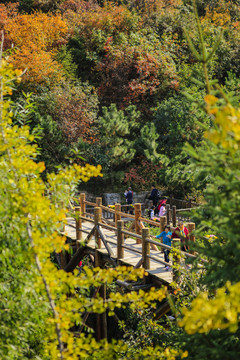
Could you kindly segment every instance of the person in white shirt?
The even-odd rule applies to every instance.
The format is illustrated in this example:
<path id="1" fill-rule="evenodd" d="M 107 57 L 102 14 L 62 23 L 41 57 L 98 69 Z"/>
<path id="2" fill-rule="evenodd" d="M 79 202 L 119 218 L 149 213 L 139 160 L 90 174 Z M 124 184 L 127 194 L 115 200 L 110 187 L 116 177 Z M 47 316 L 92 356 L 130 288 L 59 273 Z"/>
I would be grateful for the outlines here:
<path id="1" fill-rule="evenodd" d="M 166 203 L 162 204 L 161 208 L 160 206 L 159 217 L 164 216 L 165 216 L 166 212 L 166 204 L 164 204 Z"/>

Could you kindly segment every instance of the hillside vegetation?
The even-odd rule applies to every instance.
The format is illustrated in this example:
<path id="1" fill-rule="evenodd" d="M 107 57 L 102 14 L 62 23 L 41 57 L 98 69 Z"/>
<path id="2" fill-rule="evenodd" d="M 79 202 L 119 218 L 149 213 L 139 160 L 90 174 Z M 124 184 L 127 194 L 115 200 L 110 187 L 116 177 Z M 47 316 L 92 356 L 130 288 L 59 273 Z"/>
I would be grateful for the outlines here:
<path id="1" fill-rule="evenodd" d="M 18 2 L 3 1 L 0 5 L 0 25 L 2 32 L 2 46 L 0 53 L 0 269 L 0 358 L 4 360 L 154 359 L 171 360 L 236 360 L 240 358 L 240 172 L 239 33 L 240 7 L 238 1 L 212 0 L 85 1 L 79 0 L 23 0 Z M 168 192 L 181 196 L 202 194 L 204 204 L 192 211 L 197 223 L 195 243 L 190 242 L 190 250 L 196 253 L 196 259 L 177 268 L 181 281 L 171 283 L 170 287 L 133 292 L 118 291 L 116 281 L 138 281 L 144 277 L 145 270 L 122 267 L 94 268 L 86 258 L 72 273 L 59 268 L 58 258 L 63 251 L 73 252 L 61 233 L 70 202 L 79 186 L 97 190 L 116 188 L 132 183 L 134 190 L 147 189 L 153 180 Z M 109 339 L 96 341 L 94 314 L 108 313 Z M 153 315 L 155 309 L 166 302 L 170 305 L 170 315 L 157 320 Z M 106 301 L 96 294 L 101 287 L 107 289 Z M 88 314 L 91 320 L 85 324 Z"/>
<path id="2" fill-rule="evenodd" d="M 186 92 L 197 103 L 201 103 L 205 92 L 199 72 L 200 67 L 184 36 L 184 28 L 188 31 L 195 46 L 200 47 L 196 24 L 190 0 L 107 1 L 61 0 L 23 0 L 18 2 L 3 1 L 0 5 L 0 28 L 5 34 L 4 49 L 14 67 L 27 70 L 14 95 L 16 109 L 20 110 L 22 118 L 15 121 L 29 121 L 32 128 L 38 128 L 38 145 L 42 149 L 38 159 L 46 163 L 46 172 L 54 170 L 55 166 L 69 162 L 70 157 L 80 163 L 79 155 L 93 165 L 102 164 L 103 176 L 89 189 L 117 189 L 131 184 L 135 190 L 149 189 L 153 180 L 168 192 L 180 197 L 199 194 L 192 182 L 192 175 L 188 168 L 189 158 L 183 146 L 187 141 L 195 148 L 201 147 L 203 130 L 201 125 L 211 126 L 211 119 L 186 97 Z M 239 97 L 239 50 L 240 46 L 239 25 L 240 12 L 238 2 L 234 1 L 198 0 L 197 5 L 206 45 L 211 50 L 221 28 L 223 32 L 216 51 L 209 64 L 209 77 L 218 80 L 226 93 L 230 93 L 236 103 Z M 22 107 L 28 93 L 32 95 L 29 101 L 34 103 L 34 112 L 23 113 Z M 205 184 L 197 184 L 200 189 Z"/>

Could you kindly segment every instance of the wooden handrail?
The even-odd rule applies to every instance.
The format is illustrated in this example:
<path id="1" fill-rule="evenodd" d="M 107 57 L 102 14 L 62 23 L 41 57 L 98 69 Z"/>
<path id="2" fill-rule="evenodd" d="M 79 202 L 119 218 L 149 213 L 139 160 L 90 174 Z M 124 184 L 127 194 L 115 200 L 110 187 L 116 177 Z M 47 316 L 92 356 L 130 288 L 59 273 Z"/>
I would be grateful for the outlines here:
<path id="1" fill-rule="evenodd" d="M 127 249 L 133 252 L 137 253 L 142 254 L 142 251 L 137 249 L 132 248 L 126 245 L 121 246 L 125 249 Z"/>
<path id="2" fill-rule="evenodd" d="M 94 214 L 89 213 L 85 212 L 87 213 L 84 215 L 86 215 L 93 218 L 94 216 Z"/>
<path id="3" fill-rule="evenodd" d="M 110 230 L 117 231 L 117 228 L 113 226 L 106 224 L 105 224 L 101 222 L 100 222 L 97 224 L 105 228 Z"/>
<path id="4" fill-rule="evenodd" d="M 111 243 L 111 240 L 106 238 L 102 232 L 100 226 L 115 232 L 117 235 L 117 258 L 120 260 L 124 259 L 124 249 L 128 249 L 128 250 L 142 255 L 143 263 L 146 270 L 150 269 L 150 259 L 165 265 L 168 265 L 165 261 L 150 253 L 150 244 L 166 249 L 171 250 L 174 245 L 174 240 L 172 245 L 172 247 L 156 241 L 150 238 L 149 231 L 141 222 L 159 227 L 162 232 L 164 228 L 167 218 L 165 217 L 161 217 L 159 222 L 146 218 L 141 215 L 141 203 L 136 203 L 134 207 L 135 212 L 134 215 L 121 211 L 121 207 L 129 207 L 129 205 L 125 205 L 115 204 L 115 210 L 102 205 L 102 198 L 96 198 L 96 203 L 85 200 L 85 194 L 81 194 L 80 199 L 80 206 L 76 207 L 76 235 L 77 240 L 81 240 L 81 232 L 85 232 L 82 228 L 82 220 L 94 223 L 95 240 L 97 248 L 101 248 L 101 243 L 104 243 L 110 257 L 113 258 L 113 253 L 107 245 L 107 242 Z M 142 243 L 142 250 L 124 244 L 124 235 L 135 238 L 137 243 Z M 105 223 L 102 217 L 102 210 L 114 214 L 115 225 L 112 226 Z M 129 218 L 133 220 L 131 227 L 131 230 L 134 226 L 136 232 L 128 231 L 123 228 L 123 222 L 120 218 Z M 173 206 L 171 214 L 168 206 L 168 220 L 170 220 L 170 214 L 174 224 L 176 211 L 176 206 Z M 179 247 L 179 251 L 183 256 L 196 259 L 198 256 L 184 252 Z M 190 232 L 190 239 L 194 240 L 194 231 L 190 230 L 195 228 L 193 222 L 189 228 Z M 94 208 L 94 215 L 86 212 L 86 204 Z M 177 212 L 191 211 L 193 208 L 187 208 L 185 209 L 178 209 Z M 176 239 L 175 242 L 178 240 L 178 247 L 182 245 L 180 239 Z M 208 261 L 204 259 L 199 260 L 208 264 Z M 82 242 L 78 241 L 76 242 L 80 244 Z"/>
<path id="5" fill-rule="evenodd" d="M 110 208 L 103 205 L 101 205 L 102 210 L 103 210 L 107 211 L 111 213 L 115 213 L 115 210 Z"/>
<path id="6" fill-rule="evenodd" d="M 176 212 L 179 212 L 190 211 L 198 208 L 183 208 L 181 209 L 176 209 Z"/>
<path id="7" fill-rule="evenodd" d="M 141 240 L 142 238 L 142 236 L 134 233 L 132 233 L 126 230 L 122 230 L 122 233 L 126 235 L 132 236 L 136 238 Z"/>
<path id="8" fill-rule="evenodd" d="M 79 217 L 83 220 L 88 221 L 94 223 L 94 220 L 91 219 L 81 215 Z"/>
<path id="9" fill-rule="evenodd" d="M 95 207 L 98 205 L 96 203 L 90 202 L 85 200 L 84 203 L 87 205 L 89 205 Z"/>
<path id="10" fill-rule="evenodd" d="M 166 245 L 162 243 L 160 243 L 149 238 L 147 238 L 146 241 L 150 243 L 154 244 L 163 248 L 171 250 L 173 248 L 170 246 Z M 197 256 L 183 251 L 180 251 L 180 253 L 186 257 L 193 258 L 197 258 Z M 199 260 L 205 263 L 208 263 L 208 261 L 204 259 L 200 258 Z"/>
<path id="11" fill-rule="evenodd" d="M 157 222 L 153 220 L 147 218 L 141 217 L 139 217 L 139 220 L 143 222 L 149 223 L 150 225 L 154 225 L 159 227 L 160 226 L 160 222 Z"/>
<path id="12" fill-rule="evenodd" d="M 132 218 L 130 219 L 135 219 L 135 216 L 124 212 L 118 212 L 119 215 L 121 215 L 121 217 Z"/>

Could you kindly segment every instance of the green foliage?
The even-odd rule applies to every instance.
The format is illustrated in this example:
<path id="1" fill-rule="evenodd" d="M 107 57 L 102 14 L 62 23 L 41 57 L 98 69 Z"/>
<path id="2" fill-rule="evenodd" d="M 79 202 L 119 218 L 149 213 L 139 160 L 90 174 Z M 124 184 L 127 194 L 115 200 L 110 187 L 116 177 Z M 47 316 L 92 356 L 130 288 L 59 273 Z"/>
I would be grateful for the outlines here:
<path id="1" fill-rule="evenodd" d="M 140 111 L 136 111 L 136 107 L 132 105 L 125 109 L 125 111 L 121 110 L 118 111 L 116 105 L 112 104 L 109 108 L 103 106 L 103 115 L 99 119 L 99 125 L 101 140 L 101 144 L 105 151 L 107 155 L 110 168 L 118 166 L 123 163 L 128 164 L 134 157 L 136 151 L 135 148 L 136 136 L 138 133 L 138 125 L 137 121 L 140 115 Z"/>
<path id="2" fill-rule="evenodd" d="M 44 161 L 46 168 L 46 172 L 48 173 L 56 170 L 57 166 L 69 163 L 69 160 L 72 155 L 72 148 L 68 146 L 67 140 L 56 122 L 49 116 L 42 116 L 35 112 L 35 120 L 39 127 L 39 137 L 37 141 L 39 148 L 39 152 L 38 161 Z"/>
<path id="3" fill-rule="evenodd" d="M 0 358 L 12 360 L 18 359 L 69 360 L 76 360 L 80 357 L 102 358 L 119 350 L 122 344 L 97 343 L 92 334 L 75 336 L 74 327 L 82 324 L 83 313 L 102 313 L 108 309 L 109 315 L 113 315 L 115 308 L 130 306 L 132 311 L 141 308 L 147 308 L 152 301 L 161 300 L 165 297 L 165 289 L 146 292 L 142 291 L 123 294 L 110 292 L 105 303 L 98 297 L 91 299 L 89 289 L 106 283 L 110 284 L 116 280 L 134 281 L 144 276 L 144 269 L 133 270 L 126 267 L 105 270 L 97 268 L 91 269 L 85 266 L 80 276 L 77 269 L 70 273 L 58 269 L 52 261 L 51 254 L 70 249 L 66 243 L 66 239 L 61 233 L 62 223 L 66 221 L 66 206 L 73 195 L 79 181 L 86 182 L 92 176 L 101 176 L 100 166 L 95 167 L 90 165 L 80 166 L 75 163 L 68 167 L 58 169 L 58 173 L 49 173 L 45 184 L 40 177 L 45 168 L 44 163 L 35 163 L 38 152 L 28 125 L 16 126 L 12 120 L 13 116 L 9 96 L 12 92 L 12 81 L 19 78 L 19 71 L 15 71 L 4 59 L 0 59 L 0 77 L 1 81 L 0 104 L 0 173 L 1 177 L 0 196 L 1 200 L 0 205 L 1 224 L 0 231 L 0 264 L 2 270 L 0 276 L 0 310 Z M 145 354 L 150 355 L 151 349 L 145 348 Z M 129 109 L 130 114 L 134 109 Z"/>
<path id="4" fill-rule="evenodd" d="M 77 65 L 74 63 L 73 58 L 73 57 L 67 46 L 62 46 L 62 47 L 58 52 L 56 58 L 57 61 L 63 64 L 64 70 L 67 78 L 74 79 L 76 78 Z"/>
<path id="5" fill-rule="evenodd" d="M 191 101 L 184 96 L 180 94 L 163 101 L 155 110 L 154 117 L 154 122 L 149 125 L 145 125 L 141 132 L 144 143 L 148 150 L 144 151 L 147 158 L 155 163 L 160 162 L 163 166 L 158 173 L 159 178 L 158 182 L 168 188 L 169 193 L 173 193 L 177 196 L 182 197 L 191 192 L 195 191 L 193 185 L 191 168 L 189 170 L 189 157 L 184 147 L 185 143 L 189 143 L 196 148 L 200 146 L 202 141 L 204 125 L 206 126 L 210 123 L 209 118 L 204 112 L 199 110 L 198 106 L 192 104 Z M 200 94 L 196 94 L 195 99 L 200 98 Z"/>

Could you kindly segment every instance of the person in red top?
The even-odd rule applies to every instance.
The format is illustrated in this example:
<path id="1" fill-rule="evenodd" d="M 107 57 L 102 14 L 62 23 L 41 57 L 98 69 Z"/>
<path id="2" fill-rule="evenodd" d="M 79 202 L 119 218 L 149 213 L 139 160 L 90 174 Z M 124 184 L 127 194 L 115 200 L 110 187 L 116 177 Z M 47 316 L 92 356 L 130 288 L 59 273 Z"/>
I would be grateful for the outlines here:
<path id="1" fill-rule="evenodd" d="M 189 237 L 189 233 L 188 229 L 184 226 L 183 221 L 179 221 L 178 224 L 178 226 L 174 231 L 172 235 L 172 239 L 176 238 L 180 238 L 181 240 L 181 247 L 182 251 L 188 252 L 187 251 L 189 250 L 188 243 Z"/>

